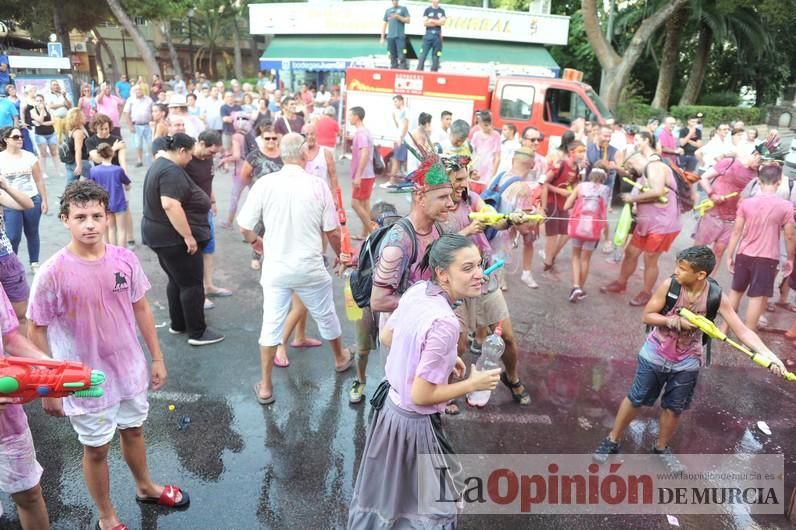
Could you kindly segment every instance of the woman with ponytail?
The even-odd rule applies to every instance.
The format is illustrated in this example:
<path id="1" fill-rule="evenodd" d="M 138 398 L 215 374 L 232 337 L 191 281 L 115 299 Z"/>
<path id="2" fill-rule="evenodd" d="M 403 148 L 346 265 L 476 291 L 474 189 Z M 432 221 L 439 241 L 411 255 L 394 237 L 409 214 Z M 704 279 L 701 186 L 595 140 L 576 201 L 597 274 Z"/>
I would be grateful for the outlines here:
<path id="1" fill-rule="evenodd" d="M 441 426 L 440 414 L 448 401 L 473 391 L 494 389 L 499 379 L 500 369 L 479 372 L 472 368 L 469 378 L 448 384 L 449 377 L 461 378 L 467 368 L 457 354 L 459 323 L 453 309 L 461 299 L 479 296 L 484 278 L 479 251 L 469 238 L 456 234 L 445 234 L 430 245 L 420 266 L 433 272 L 431 281 L 418 281 L 405 292 L 380 335 L 381 342 L 390 349 L 385 368 L 386 377 L 375 393 L 371 403 L 376 411 L 369 430 L 349 512 L 348 529 L 365 529 L 403 527 L 420 528 L 455 528 L 457 516 L 455 503 L 438 503 L 433 506 L 433 516 L 429 509 L 439 493 L 433 491 L 440 483 L 438 469 L 442 461 L 450 470 L 455 470 L 454 453 Z M 419 472 L 431 478 L 425 496 L 417 496 Z M 452 474 L 447 483 L 451 493 L 458 486 Z"/>

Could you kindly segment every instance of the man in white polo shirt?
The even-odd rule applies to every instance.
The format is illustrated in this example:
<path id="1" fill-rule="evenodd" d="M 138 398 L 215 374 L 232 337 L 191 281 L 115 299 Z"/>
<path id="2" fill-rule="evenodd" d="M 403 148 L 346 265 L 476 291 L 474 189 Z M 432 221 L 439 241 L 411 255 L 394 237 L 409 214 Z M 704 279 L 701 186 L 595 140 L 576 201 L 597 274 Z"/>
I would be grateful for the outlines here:
<path id="1" fill-rule="evenodd" d="M 144 95 L 140 85 L 133 86 L 133 92 L 126 102 L 123 111 L 123 115 L 129 127 L 130 132 L 134 135 L 134 144 L 136 148 L 137 156 L 137 160 L 136 167 L 141 167 L 145 161 L 149 163 L 151 156 L 152 132 L 150 125 L 152 118 L 152 110 L 153 102 L 151 98 Z"/>
<path id="2" fill-rule="evenodd" d="M 354 354 L 343 350 L 341 339 L 341 326 L 335 310 L 332 288 L 332 279 L 324 265 L 322 250 L 322 232 L 326 235 L 335 253 L 340 254 L 341 234 L 334 202 L 328 186 L 320 179 L 304 170 L 302 151 L 304 139 L 299 133 L 289 133 L 282 137 L 280 144 L 281 157 L 285 165 L 282 169 L 258 180 L 251 189 L 237 219 L 242 235 L 264 258 L 262 267 L 261 284 L 263 288 L 263 323 L 259 340 L 262 372 L 260 381 L 253 386 L 258 402 L 264 405 L 275 402 L 271 376 L 277 348 L 282 342 L 282 336 L 293 292 L 299 297 L 317 324 L 321 337 L 329 341 L 335 358 L 335 370 L 339 373 L 348 370 L 354 362 Z M 253 230 L 258 221 L 262 221 L 268 235 L 266 244 Z"/>

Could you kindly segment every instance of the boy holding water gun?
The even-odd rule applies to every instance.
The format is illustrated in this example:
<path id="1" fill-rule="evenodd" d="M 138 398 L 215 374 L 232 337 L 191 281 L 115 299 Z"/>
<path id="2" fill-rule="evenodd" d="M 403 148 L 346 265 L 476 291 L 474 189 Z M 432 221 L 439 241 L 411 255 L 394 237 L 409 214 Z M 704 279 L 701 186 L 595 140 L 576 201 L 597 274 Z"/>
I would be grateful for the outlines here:
<path id="1" fill-rule="evenodd" d="M 115 431 L 119 429 L 125 459 L 135 479 L 136 501 L 174 508 L 188 507 L 190 497 L 175 486 L 160 486 L 152 480 L 147 463 L 143 426 L 148 414 L 147 389 L 150 383 L 155 390 L 165 385 L 167 374 L 154 323 L 152 312 L 145 295 L 150 285 L 135 254 L 127 249 L 105 244 L 102 238 L 108 222 L 108 193 L 93 181 L 77 181 L 67 187 L 61 200 L 60 219 L 71 235 L 71 241 L 44 264 L 34 280 L 28 312 L 29 332 L 32 341 L 44 352 L 51 352 L 56 359 L 80 361 L 107 374 L 103 397 L 89 400 L 43 398 L 44 411 L 53 416 L 67 415 L 84 448 L 83 463 L 84 477 L 89 491 L 99 511 L 98 530 L 124 530 L 110 499 L 108 453 Z M 136 326 L 144 338 L 152 359 L 150 368 L 138 339 Z"/>
<path id="2" fill-rule="evenodd" d="M 49 518 L 39 482 L 43 471 L 37 460 L 31 433 L 24 410 L 16 398 L 0 397 L 0 490 L 10 495 L 16 504 L 21 525 L 24 530 L 35 530 L 49 528 Z M 36 359 L 50 359 L 41 351 L 18 330 L 19 325 L 14 309 L 1 285 L 0 286 L 0 350 L 15 356 Z M 0 516 L 3 509 L 0 505 Z"/>
<path id="3" fill-rule="evenodd" d="M 757 334 L 743 323 L 718 285 L 709 275 L 715 266 L 716 256 L 708 246 L 696 246 L 685 249 L 678 254 L 674 274 L 657 288 L 644 309 L 642 320 L 651 329 L 638 355 L 638 366 L 629 392 L 622 402 L 610 433 L 593 453 L 593 460 L 603 463 L 612 455 L 618 453 L 623 433 L 644 407 L 652 407 L 661 396 L 661 409 L 658 437 L 650 452 L 660 456 L 665 466 L 672 472 L 682 471 L 683 467 L 668 445 L 675 433 L 683 412 L 688 409 L 692 400 L 703 358 L 706 351 L 702 330 L 680 313 L 684 308 L 696 315 L 705 315 L 712 321 L 718 314 L 738 338 L 770 363 L 769 369 L 777 375 L 785 376 L 786 370 L 779 358 L 764 344 Z"/>

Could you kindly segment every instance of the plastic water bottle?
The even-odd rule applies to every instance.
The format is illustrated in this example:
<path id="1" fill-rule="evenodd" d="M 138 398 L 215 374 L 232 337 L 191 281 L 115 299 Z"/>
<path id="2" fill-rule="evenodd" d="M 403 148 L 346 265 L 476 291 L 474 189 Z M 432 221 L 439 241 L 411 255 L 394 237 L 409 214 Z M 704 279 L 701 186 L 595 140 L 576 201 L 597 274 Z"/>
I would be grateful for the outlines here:
<path id="1" fill-rule="evenodd" d="M 344 297 L 346 313 L 348 320 L 352 322 L 358 321 L 363 318 L 363 310 L 356 303 L 353 297 L 350 281 L 351 271 L 347 270 L 344 275 L 343 279 L 344 283 Z"/>
<path id="2" fill-rule="evenodd" d="M 500 367 L 499 362 L 505 349 L 505 344 L 502 338 L 502 325 L 498 324 L 493 334 L 489 335 L 482 345 L 482 352 L 476 363 L 476 370 L 481 371 L 494 369 Z M 468 405 L 475 407 L 484 407 L 488 402 L 491 396 L 492 390 L 481 390 L 472 392 L 467 394 L 466 399 Z"/>

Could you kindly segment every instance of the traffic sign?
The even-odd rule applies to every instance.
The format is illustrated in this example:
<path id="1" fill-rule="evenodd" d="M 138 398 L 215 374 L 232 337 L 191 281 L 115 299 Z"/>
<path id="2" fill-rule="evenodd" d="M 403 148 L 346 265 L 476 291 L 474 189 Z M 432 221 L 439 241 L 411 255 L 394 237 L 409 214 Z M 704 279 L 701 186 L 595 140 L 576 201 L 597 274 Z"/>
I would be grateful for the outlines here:
<path id="1" fill-rule="evenodd" d="M 63 57 L 63 53 L 62 44 L 59 42 L 49 42 L 48 45 L 48 57 L 55 57 L 59 58 Z"/>

